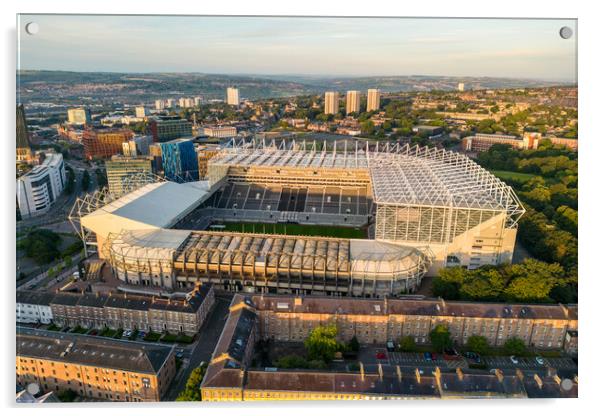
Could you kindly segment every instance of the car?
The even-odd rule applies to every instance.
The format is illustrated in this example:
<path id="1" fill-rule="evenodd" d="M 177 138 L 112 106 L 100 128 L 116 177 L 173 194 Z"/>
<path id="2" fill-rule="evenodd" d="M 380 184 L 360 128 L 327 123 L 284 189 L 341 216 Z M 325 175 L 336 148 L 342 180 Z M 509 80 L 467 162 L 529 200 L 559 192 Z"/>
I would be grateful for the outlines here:
<path id="1" fill-rule="evenodd" d="M 438 360 L 438 357 L 436 353 L 432 353 L 431 356 L 432 356 L 432 360 L 434 361 Z"/>
<path id="2" fill-rule="evenodd" d="M 383 360 L 387 358 L 386 354 L 383 352 L 377 352 L 376 354 L 376 358 L 380 360 Z"/>
<path id="3" fill-rule="evenodd" d="M 478 364 L 479 363 L 481 362 L 481 358 L 480 355 L 474 352 L 465 352 L 464 355 L 467 359 L 471 360 Z"/>
<path id="4" fill-rule="evenodd" d="M 139 335 L 140 338 L 144 338 L 146 336 L 146 332 L 142 331 L 140 331 L 138 335 Z"/>
<path id="5" fill-rule="evenodd" d="M 432 361 L 433 359 L 433 357 L 431 353 L 429 352 L 425 352 L 424 355 L 424 359 L 427 361 Z"/>
<path id="6" fill-rule="evenodd" d="M 392 341 L 388 341 L 386 345 L 387 349 L 387 351 L 392 352 L 396 351 L 395 350 L 395 346 L 393 342 Z"/>
<path id="7" fill-rule="evenodd" d="M 511 361 L 513 364 L 517 364 L 519 363 L 518 359 L 514 356 L 511 356 L 509 357 Z"/>
<path id="8" fill-rule="evenodd" d="M 544 358 L 540 356 L 536 356 L 535 359 L 536 363 L 540 365 L 544 365 L 545 363 Z"/>
<path id="9" fill-rule="evenodd" d="M 178 351 L 176 354 L 176 358 L 181 359 L 183 357 L 183 353 L 182 351 Z"/>
<path id="10" fill-rule="evenodd" d="M 131 330 L 127 330 L 123 332 L 123 337 L 130 337 L 132 335 L 132 331 Z"/>

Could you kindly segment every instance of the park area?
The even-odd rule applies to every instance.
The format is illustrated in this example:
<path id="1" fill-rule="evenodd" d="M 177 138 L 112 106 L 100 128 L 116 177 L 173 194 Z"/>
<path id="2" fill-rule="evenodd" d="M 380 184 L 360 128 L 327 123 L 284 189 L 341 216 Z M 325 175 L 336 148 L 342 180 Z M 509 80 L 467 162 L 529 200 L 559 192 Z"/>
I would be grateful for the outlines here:
<path id="1" fill-rule="evenodd" d="M 362 239 L 367 238 L 367 232 L 365 228 L 360 228 L 337 226 L 314 225 L 279 223 L 260 223 L 238 222 L 225 222 L 221 223 L 214 223 L 209 228 L 218 231 L 224 231 L 248 233 L 274 234 L 289 235 L 315 236 L 341 238 Z"/>

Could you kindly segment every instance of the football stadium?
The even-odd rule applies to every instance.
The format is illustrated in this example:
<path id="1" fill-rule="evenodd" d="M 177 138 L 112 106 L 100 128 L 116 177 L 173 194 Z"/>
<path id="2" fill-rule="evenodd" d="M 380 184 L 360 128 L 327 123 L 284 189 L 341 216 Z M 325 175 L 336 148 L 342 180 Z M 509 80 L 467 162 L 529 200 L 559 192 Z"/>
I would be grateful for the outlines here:
<path id="1" fill-rule="evenodd" d="M 525 210 L 511 188 L 467 157 L 451 151 L 426 147 L 359 142 L 315 142 L 234 140 L 209 161 L 207 181 L 180 183 L 145 178 L 127 179 L 126 194 L 113 195 L 105 189 L 77 201 L 70 217 L 87 247 L 110 265 L 115 275 L 126 285 L 152 286 L 175 291 L 192 287 L 196 282 L 211 283 L 225 290 L 264 293 L 287 293 L 374 297 L 410 293 L 419 287 L 423 276 L 435 274 L 439 268 L 449 266 L 477 267 L 511 261 L 515 245 L 517 222 Z"/>

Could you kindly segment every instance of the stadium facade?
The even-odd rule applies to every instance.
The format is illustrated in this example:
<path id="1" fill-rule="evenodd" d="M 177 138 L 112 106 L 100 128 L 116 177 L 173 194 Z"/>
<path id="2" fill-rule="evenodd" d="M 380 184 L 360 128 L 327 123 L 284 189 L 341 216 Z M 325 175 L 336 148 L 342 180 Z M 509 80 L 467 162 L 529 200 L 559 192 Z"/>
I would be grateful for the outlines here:
<path id="1" fill-rule="evenodd" d="M 82 237 L 107 261 L 124 284 L 157 286 L 174 290 L 191 287 L 198 281 L 237 291 L 345 295 L 380 297 L 384 295 L 412 292 L 418 288 L 424 274 L 435 274 L 439 268 L 457 265 L 472 268 L 511 261 L 515 243 L 517 222 L 524 210 L 512 189 L 468 158 L 450 151 L 416 146 L 326 142 L 264 142 L 233 141 L 209 161 L 207 181 L 183 183 L 161 182 L 146 184 L 119 198 L 109 195 L 91 196 L 75 205 L 72 217 Z M 245 222 L 333 225 L 366 228 L 368 239 L 353 239 L 229 232 L 206 229 L 213 220 Z"/>

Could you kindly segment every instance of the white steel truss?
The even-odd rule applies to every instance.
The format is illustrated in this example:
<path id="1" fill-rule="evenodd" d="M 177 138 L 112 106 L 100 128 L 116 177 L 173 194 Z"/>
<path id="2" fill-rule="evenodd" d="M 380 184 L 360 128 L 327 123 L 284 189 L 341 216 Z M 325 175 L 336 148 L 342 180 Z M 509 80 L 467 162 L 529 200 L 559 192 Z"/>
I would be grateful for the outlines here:
<path id="1" fill-rule="evenodd" d="M 333 141 L 320 143 L 304 141 L 276 141 L 233 139 L 230 144 L 210 161 L 211 165 L 279 167 L 291 167 L 314 169 L 366 169 L 370 174 L 375 203 L 384 205 L 407 206 L 429 206 L 485 210 L 507 212 L 507 227 L 515 227 L 525 210 L 511 187 L 464 155 L 443 149 L 387 143 L 367 143 L 360 145 L 357 140 L 352 144 Z"/>

